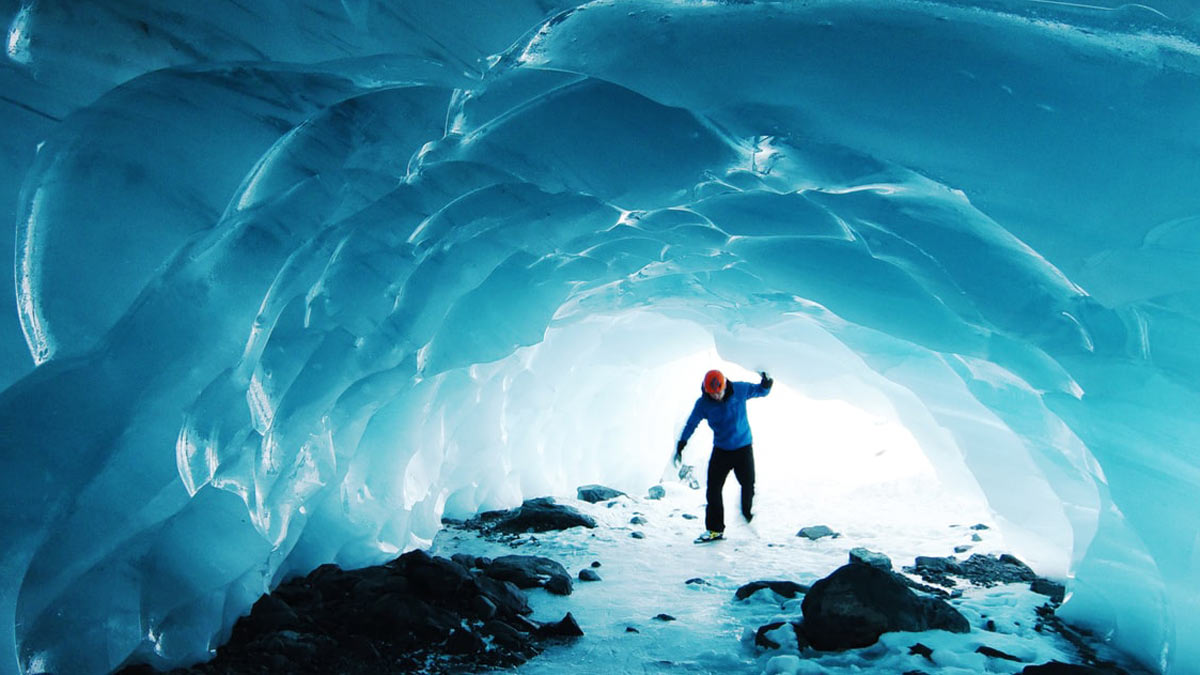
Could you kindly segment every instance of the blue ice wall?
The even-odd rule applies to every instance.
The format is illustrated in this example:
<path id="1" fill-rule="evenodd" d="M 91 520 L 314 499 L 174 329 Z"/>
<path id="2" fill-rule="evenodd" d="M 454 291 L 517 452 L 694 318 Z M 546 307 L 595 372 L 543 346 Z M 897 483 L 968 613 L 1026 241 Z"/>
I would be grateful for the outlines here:
<path id="1" fill-rule="evenodd" d="M 638 374 L 707 342 L 733 361 L 763 360 L 802 390 L 883 405 L 909 425 L 945 478 L 976 482 L 1013 539 L 1045 544 L 1049 569 L 1070 579 L 1067 618 L 1090 625 L 1162 673 L 1200 668 L 1200 509 L 1196 509 L 1200 311 L 1200 19 L 1184 1 L 1099 7 L 1060 3 L 810 2 L 512 2 L 189 3 L 185 2 L 0 3 L 9 20 L 0 83 L 0 213 L 12 222 L 14 300 L 0 328 L 0 668 L 103 673 L 129 660 L 172 666 L 204 658 L 266 587 L 327 561 L 361 566 L 430 540 L 443 513 L 506 505 L 581 482 L 654 480 L 656 447 L 621 446 L 629 461 L 607 463 L 554 431 L 554 414 L 611 397 L 613 381 L 639 392 Z M 670 420 L 638 419 L 641 438 L 670 437 Z M 585 417 L 582 435 L 622 433 Z"/>

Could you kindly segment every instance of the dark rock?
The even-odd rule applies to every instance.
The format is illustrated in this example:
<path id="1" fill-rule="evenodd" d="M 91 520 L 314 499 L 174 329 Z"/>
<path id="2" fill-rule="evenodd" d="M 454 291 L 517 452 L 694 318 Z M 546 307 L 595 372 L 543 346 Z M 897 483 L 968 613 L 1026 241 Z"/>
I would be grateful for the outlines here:
<path id="1" fill-rule="evenodd" d="M 559 595 L 570 595 L 573 588 L 570 577 L 555 575 L 545 582 L 544 587 L 548 592 Z"/>
<path id="2" fill-rule="evenodd" d="M 1017 662 L 1022 662 L 1019 658 L 996 649 L 986 646 L 979 646 L 975 651 L 990 658 L 997 658 Z"/>
<path id="3" fill-rule="evenodd" d="M 962 569 L 956 559 L 949 557 L 917 556 L 913 566 L 902 568 L 906 572 L 919 575 L 925 582 L 947 586 L 954 586 L 957 582 L 948 575 L 962 575 Z"/>
<path id="4" fill-rule="evenodd" d="M 840 536 L 828 527 L 823 525 L 809 526 L 800 529 L 796 536 L 809 539 L 814 541 L 824 537 L 835 537 Z"/>
<path id="5" fill-rule="evenodd" d="M 601 577 L 593 569 L 587 568 L 579 570 L 578 577 L 581 581 L 600 581 Z"/>
<path id="6" fill-rule="evenodd" d="M 860 547 L 855 547 L 849 553 L 849 559 L 850 563 L 863 564 L 878 568 L 887 571 L 892 571 L 892 563 L 889 557 L 885 554 L 876 552 Z"/>
<path id="7" fill-rule="evenodd" d="M 801 606 L 804 617 L 803 630 L 813 647 L 823 650 L 836 650 L 863 647 L 873 644 L 882 633 L 896 631 L 920 631 L 939 629 L 959 633 L 969 632 L 969 623 L 959 612 L 940 599 L 916 596 L 896 575 L 867 565 L 849 564 L 840 568 L 827 577 L 816 582 L 805 596 Z"/>
<path id="8" fill-rule="evenodd" d="M 630 537 L 636 539 L 644 539 L 646 535 L 642 532 L 638 531 L 630 532 Z"/>
<path id="9" fill-rule="evenodd" d="M 593 503 L 610 500 L 625 495 L 623 492 L 600 485 L 593 484 L 582 486 L 577 489 L 577 498 L 582 501 Z"/>
<path id="10" fill-rule="evenodd" d="M 412 629 L 419 637 L 430 641 L 448 638 L 453 631 L 461 626 L 462 620 L 457 614 L 441 606 L 435 605 L 426 605 L 426 609 L 424 614 Z"/>
<path id="11" fill-rule="evenodd" d="M 650 486 L 648 491 L 647 498 L 651 500 L 659 500 L 665 497 L 666 491 L 661 485 Z"/>
<path id="12" fill-rule="evenodd" d="M 688 513 L 684 513 L 681 517 L 687 520 L 694 520 L 698 519 L 698 516 Z"/>
<path id="13" fill-rule="evenodd" d="M 548 558 L 537 556 L 509 555 L 496 558 L 483 571 L 486 575 L 495 579 L 511 582 L 520 588 L 544 587 L 548 590 L 557 594 L 566 595 L 571 592 L 571 580 L 564 567 L 560 564 Z"/>
<path id="14" fill-rule="evenodd" d="M 472 579 L 470 572 L 457 562 L 442 557 L 434 558 L 425 555 L 421 557 L 414 557 L 409 560 L 406 566 L 407 577 L 413 590 L 418 596 L 426 599 L 433 598 L 446 599 L 456 596 L 463 585 Z"/>
<path id="15" fill-rule="evenodd" d="M 1030 568 L 1018 559 L 1008 554 L 1001 555 L 998 558 L 979 554 L 974 554 L 967 560 L 959 564 L 959 571 L 954 573 L 966 578 L 974 584 L 989 587 L 1001 583 L 1032 582 L 1038 577 Z"/>
<path id="16" fill-rule="evenodd" d="M 1065 585 L 1044 578 L 1038 577 L 1031 582 L 1030 588 L 1032 592 L 1047 596 L 1055 603 L 1061 603 L 1065 596 Z"/>
<path id="17" fill-rule="evenodd" d="M 987 530 L 991 529 L 986 525 L 981 523 L 977 524 L 971 526 L 970 529 L 978 531 Z"/>
<path id="18" fill-rule="evenodd" d="M 996 632 L 996 625 L 994 620 L 988 619 L 984 626 L 984 630 L 991 632 Z"/>
<path id="19" fill-rule="evenodd" d="M 779 595 L 789 599 L 793 598 L 798 594 L 804 594 L 809 591 L 809 587 L 792 581 L 766 580 L 759 580 L 744 585 L 738 588 L 735 594 L 736 599 L 744 600 L 761 589 L 768 588 Z"/>
<path id="20" fill-rule="evenodd" d="M 580 637 L 585 634 L 569 611 L 559 622 L 546 624 L 541 627 L 538 632 L 540 636 L 561 637 Z"/>
<path id="21" fill-rule="evenodd" d="M 517 630 L 530 633 L 535 632 L 541 627 L 540 624 L 534 622 L 523 616 L 518 615 L 510 618 L 509 623 L 514 626 Z"/>
<path id="22" fill-rule="evenodd" d="M 955 559 L 948 557 L 916 556 L 914 567 L 918 570 L 926 570 L 936 572 L 957 574 L 962 572 L 961 568 Z"/>
<path id="23" fill-rule="evenodd" d="M 1011 554 L 1001 554 L 998 561 L 1006 565 L 1010 565 L 1029 569 L 1027 565 Z"/>
<path id="24" fill-rule="evenodd" d="M 626 626 L 625 632 L 630 633 L 640 633 L 640 631 L 634 627 L 630 626 Z"/>
<path id="25" fill-rule="evenodd" d="M 489 598 L 482 594 L 475 596 L 470 600 L 469 605 L 471 613 L 478 619 L 485 620 L 493 618 L 497 612 L 497 605 Z"/>
<path id="26" fill-rule="evenodd" d="M 629 522 L 634 525 L 643 525 L 647 523 L 647 519 L 639 515 L 633 517 Z"/>
<path id="27" fill-rule="evenodd" d="M 702 578 L 696 577 L 698 578 L 692 578 L 685 581 L 685 584 L 689 585 L 696 584 L 701 585 L 705 585 L 707 582 Z"/>
<path id="28" fill-rule="evenodd" d="M 550 498 L 527 499 L 521 506 L 501 515 L 489 528 L 497 532 L 514 533 L 556 531 L 580 526 L 590 528 L 596 527 L 594 519 L 569 506 L 557 504 Z"/>
<path id="29" fill-rule="evenodd" d="M 480 628 L 482 632 L 493 637 L 495 642 L 506 648 L 513 649 L 523 648 L 529 646 L 529 638 L 513 627 L 503 621 L 494 620 L 483 623 L 485 624 Z"/>
<path id="30" fill-rule="evenodd" d="M 455 553 L 450 556 L 450 559 L 462 566 L 463 568 L 470 569 L 476 566 L 476 557 L 465 553 Z"/>
<path id="31" fill-rule="evenodd" d="M 593 568 L 598 568 L 602 566 L 600 562 L 601 561 L 592 561 L 590 565 Z"/>
<path id="32" fill-rule="evenodd" d="M 967 545 L 958 545 L 953 548 L 955 553 L 963 553 L 970 550 L 971 546 Z"/>
<path id="33" fill-rule="evenodd" d="M 971 541 L 974 542 L 980 542 L 982 541 L 982 537 L 978 534 L 977 533 L 973 533 L 971 537 Z"/>
<path id="34" fill-rule="evenodd" d="M 677 620 L 674 616 L 663 613 L 661 613 L 657 615 L 652 619 L 668 622 Z"/>
<path id="35" fill-rule="evenodd" d="M 785 625 L 789 625 L 796 639 L 798 649 L 803 649 L 809 646 L 808 642 L 803 633 L 798 622 L 775 622 L 758 627 L 755 636 L 755 644 L 765 649 L 779 649 L 782 645 L 767 635 L 769 633 Z"/>
<path id="36" fill-rule="evenodd" d="M 480 560 L 470 556 L 434 557 L 423 551 L 411 551 L 384 565 L 345 571 L 334 565 L 322 566 L 304 577 L 285 581 L 274 593 L 261 599 L 248 615 L 236 624 L 230 641 L 218 649 L 214 660 L 186 672 L 246 674 L 269 672 L 313 673 L 442 672 L 473 672 L 482 668 L 507 670 L 535 656 L 554 631 L 571 634 L 573 619 L 545 628 L 527 620 L 520 613 L 530 611 L 524 594 L 512 583 L 471 570 Z M 552 586 L 557 575 L 549 574 L 542 581 Z M 571 582 L 559 565 L 563 582 Z M 536 573 L 541 564 L 530 566 Z"/>
<path id="37" fill-rule="evenodd" d="M 263 634 L 303 627 L 300 618 L 290 606 L 277 596 L 272 594 L 263 596 L 253 605 L 250 615 L 239 622 L 235 628 L 234 633 L 237 637 L 240 629 L 242 634 Z"/>
<path id="38" fill-rule="evenodd" d="M 526 596 L 522 593 L 516 585 L 510 581 L 498 579 L 483 575 L 479 575 L 475 578 L 475 583 L 483 595 L 493 603 L 502 614 L 509 615 L 523 615 L 531 612 Z"/>
<path id="39" fill-rule="evenodd" d="M 1054 660 L 1043 664 L 1026 666 L 1021 672 L 1021 675 L 1111 675 L 1112 672 L 1089 666 L 1069 664 Z"/>
<path id="40" fill-rule="evenodd" d="M 451 654 L 466 654 L 475 653 L 481 651 L 485 648 L 485 644 L 480 636 L 474 632 L 460 627 L 454 630 L 450 635 L 445 644 L 446 651 Z"/>
<path id="41" fill-rule="evenodd" d="M 919 655 L 932 662 L 932 657 L 933 649 L 919 642 L 909 647 L 909 655 Z"/>

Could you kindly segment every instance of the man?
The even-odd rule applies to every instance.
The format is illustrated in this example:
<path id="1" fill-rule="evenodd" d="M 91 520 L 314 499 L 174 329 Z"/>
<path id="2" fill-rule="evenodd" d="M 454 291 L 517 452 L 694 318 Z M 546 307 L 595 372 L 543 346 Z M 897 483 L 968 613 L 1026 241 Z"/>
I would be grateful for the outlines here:
<path id="1" fill-rule="evenodd" d="M 701 419 L 706 420 L 713 432 L 713 449 L 707 472 L 706 532 L 696 539 L 697 544 L 723 539 L 724 516 L 722 489 L 731 469 L 742 488 L 742 514 L 748 523 L 753 519 L 752 506 L 755 480 L 751 433 L 746 412 L 746 401 L 751 398 L 766 396 L 773 385 L 773 380 L 762 371 L 760 384 L 745 382 L 727 382 L 725 376 L 719 370 L 710 370 L 704 377 L 701 396 L 697 400 L 678 441 L 674 458 L 676 464 L 682 463 L 682 452 Z"/>

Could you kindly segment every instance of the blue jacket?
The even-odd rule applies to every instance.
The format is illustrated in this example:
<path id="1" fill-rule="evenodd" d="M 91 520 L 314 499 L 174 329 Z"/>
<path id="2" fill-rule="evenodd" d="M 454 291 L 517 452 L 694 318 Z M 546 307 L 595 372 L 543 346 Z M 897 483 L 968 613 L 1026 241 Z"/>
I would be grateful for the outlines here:
<path id="1" fill-rule="evenodd" d="M 706 420 L 713 432 L 713 443 L 716 448 L 726 450 L 734 450 L 752 444 L 752 437 L 747 417 L 746 401 L 751 398 L 766 396 L 771 390 L 759 384 L 744 382 L 729 382 L 723 399 L 719 401 L 714 400 L 706 394 L 702 394 L 697 400 L 682 432 L 681 440 L 687 441 L 693 433 L 701 420 Z"/>

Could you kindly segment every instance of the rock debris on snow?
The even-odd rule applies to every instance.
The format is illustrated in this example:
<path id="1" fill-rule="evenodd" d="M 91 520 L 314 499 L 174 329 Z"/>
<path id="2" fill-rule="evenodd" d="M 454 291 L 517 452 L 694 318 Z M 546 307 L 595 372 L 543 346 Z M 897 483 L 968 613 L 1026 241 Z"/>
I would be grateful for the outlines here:
<path id="1" fill-rule="evenodd" d="M 820 525 L 814 526 L 807 526 L 800 529 L 796 536 L 809 539 L 814 541 L 825 537 L 838 537 L 840 535 L 827 526 Z"/>
<path id="2" fill-rule="evenodd" d="M 625 496 L 625 493 L 602 485 L 593 484 L 582 486 L 577 488 L 577 497 L 579 500 L 591 503 L 597 503 L 614 499 L 621 496 Z"/>

